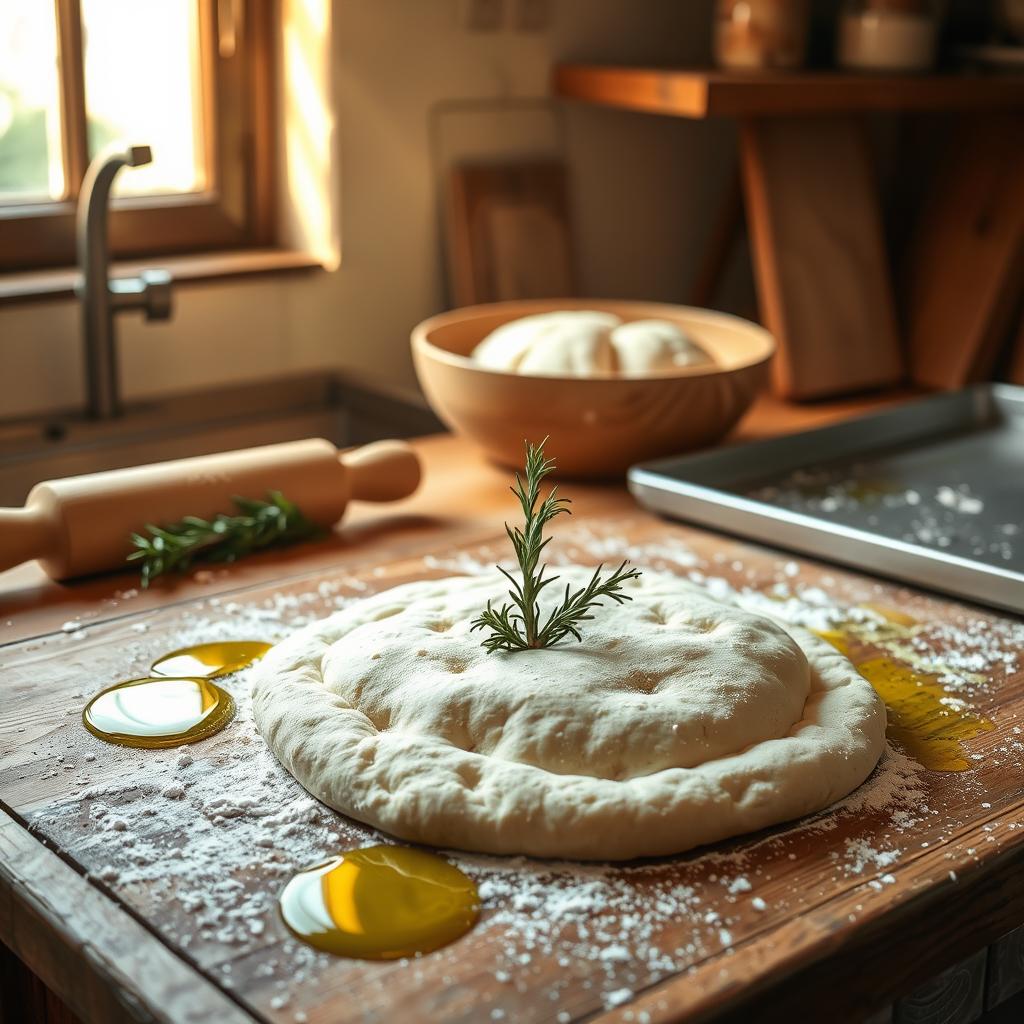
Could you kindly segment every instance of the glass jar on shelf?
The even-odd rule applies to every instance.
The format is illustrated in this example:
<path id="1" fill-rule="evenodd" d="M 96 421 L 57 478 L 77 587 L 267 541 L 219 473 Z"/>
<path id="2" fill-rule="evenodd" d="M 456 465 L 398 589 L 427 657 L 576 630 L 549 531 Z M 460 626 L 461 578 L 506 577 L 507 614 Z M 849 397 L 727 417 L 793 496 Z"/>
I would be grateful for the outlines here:
<path id="1" fill-rule="evenodd" d="M 791 69 L 800 67 L 804 64 L 809 20 L 809 0 L 716 0 L 713 43 L 715 62 L 719 67 L 735 70 Z"/>
<path id="2" fill-rule="evenodd" d="M 929 70 L 935 63 L 940 15 L 938 0 L 845 0 L 839 15 L 837 46 L 838 64 L 845 69 L 885 72 L 908 72 Z"/>

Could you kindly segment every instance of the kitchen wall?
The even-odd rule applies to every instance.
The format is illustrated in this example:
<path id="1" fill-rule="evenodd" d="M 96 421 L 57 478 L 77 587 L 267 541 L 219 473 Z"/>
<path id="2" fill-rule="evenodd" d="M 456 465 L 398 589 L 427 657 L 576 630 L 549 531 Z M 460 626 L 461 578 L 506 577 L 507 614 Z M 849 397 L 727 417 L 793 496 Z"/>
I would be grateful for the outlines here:
<path id="1" fill-rule="evenodd" d="M 338 271 L 177 286 L 175 319 L 167 324 L 145 324 L 129 314 L 119 320 L 124 387 L 130 398 L 329 365 L 352 368 L 412 386 L 414 378 L 408 353 L 408 329 L 420 319 L 444 307 L 444 275 L 437 209 L 436 134 L 439 107 L 452 100 L 545 96 L 552 62 L 570 59 L 632 63 L 698 63 L 708 61 L 709 3 L 685 0 L 550 0 L 550 25 L 542 33 L 471 33 L 462 26 L 460 0 L 334 0 L 334 55 L 340 167 L 342 260 Z M 685 300 L 718 198 L 727 182 L 733 159 L 732 127 L 727 123 L 698 124 L 571 105 L 563 113 L 564 152 L 571 166 L 573 208 L 582 286 L 587 295 Z M 77 307 L 70 299 L 0 306 L 0 417 L 77 405 L 82 392 Z M 742 300 L 748 293 L 741 280 L 730 290 Z"/>

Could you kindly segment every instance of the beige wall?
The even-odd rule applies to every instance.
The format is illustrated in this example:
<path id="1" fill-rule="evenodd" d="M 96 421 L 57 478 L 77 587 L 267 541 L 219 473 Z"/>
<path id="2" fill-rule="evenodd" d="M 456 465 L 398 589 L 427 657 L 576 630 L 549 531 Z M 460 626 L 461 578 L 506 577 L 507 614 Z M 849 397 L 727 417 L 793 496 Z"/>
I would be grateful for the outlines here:
<path id="1" fill-rule="evenodd" d="M 341 199 L 342 262 L 338 272 L 177 286 L 175 319 L 168 324 L 146 325 L 130 315 L 120 318 L 120 334 L 124 387 L 129 398 L 325 365 L 356 367 L 404 384 L 414 381 L 406 345 L 411 325 L 444 306 L 444 282 L 436 205 L 436 148 L 430 142 L 440 103 L 457 99 L 544 96 L 553 60 L 683 63 L 707 60 L 709 3 L 698 0 L 551 0 L 551 25 L 543 34 L 470 34 L 459 23 L 460 0 L 335 0 L 334 9 Z M 572 105 L 564 111 L 565 152 L 571 165 L 573 205 L 582 287 L 590 295 L 684 300 L 713 210 L 731 165 L 733 146 L 729 124 L 703 125 Z M 0 417 L 78 404 L 82 390 L 76 306 L 69 300 L 0 307 Z M 538 124 L 538 136 L 550 135 L 550 124 Z"/>

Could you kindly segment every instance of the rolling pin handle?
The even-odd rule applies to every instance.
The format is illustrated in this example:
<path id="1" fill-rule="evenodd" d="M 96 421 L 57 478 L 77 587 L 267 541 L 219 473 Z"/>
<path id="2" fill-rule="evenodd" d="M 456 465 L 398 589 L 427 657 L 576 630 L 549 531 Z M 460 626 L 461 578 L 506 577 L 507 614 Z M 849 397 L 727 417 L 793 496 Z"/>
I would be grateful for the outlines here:
<path id="1" fill-rule="evenodd" d="M 340 461 L 347 471 L 350 499 L 367 501 L 384 502 L 401 499 L 413 493 L 419 485 L 421 474 L 419 458 L 410 446 L 400 441 L 389 440 L 377 442 L 340 455 Z"/>
<path id="2" fill-rule="evenodd" d="M 0 510 L 0 572 L 32 559 L 53 555 L 56 538 L 54 525 L 43 509 L 28 507 L 23 509 L 9 508 Z"/>

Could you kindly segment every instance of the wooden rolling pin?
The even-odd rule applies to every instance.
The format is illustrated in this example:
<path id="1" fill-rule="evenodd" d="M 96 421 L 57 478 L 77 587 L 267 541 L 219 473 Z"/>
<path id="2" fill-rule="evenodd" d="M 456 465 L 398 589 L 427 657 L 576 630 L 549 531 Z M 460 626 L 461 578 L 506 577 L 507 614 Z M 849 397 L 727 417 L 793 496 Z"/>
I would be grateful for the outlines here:
<path id="1" fill-rule="evenodd" d="M 53 579 L 63 579 L 123 567 L 131 549 L 130 535 L 149 524 L 164 525 L 192 514 L 209 520 L 219 513 L 237 514 L 233 496 L 263 499 L 271 489 L 280 491 L 312 521 L 326 528 L 340 520 L 350 500 L 392 501 L 413 493 L 421 478 L 418 458 L 409 446 L 399 441 L 383 441 L 343 454 L 328 440 L 310 439 L 43 482 L 32 488 L 24 509 L 0 509 L 0 571 L 34 558 Z"/>

